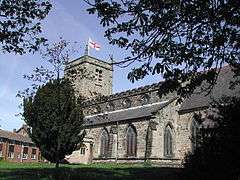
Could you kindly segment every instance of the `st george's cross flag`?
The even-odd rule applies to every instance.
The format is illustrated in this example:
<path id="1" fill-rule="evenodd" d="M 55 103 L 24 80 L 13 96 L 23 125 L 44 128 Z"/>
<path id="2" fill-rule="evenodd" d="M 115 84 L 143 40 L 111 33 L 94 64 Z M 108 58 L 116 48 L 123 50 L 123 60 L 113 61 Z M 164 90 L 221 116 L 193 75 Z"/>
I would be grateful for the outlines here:
<path id="1" fill-rule="evenodd" d="M 89 38 L 88 45 L 89 47 L 94 49 L 98 51 L 100 50 L 100 45 L 93 41 L 91 40 L 93 39 Z"/>

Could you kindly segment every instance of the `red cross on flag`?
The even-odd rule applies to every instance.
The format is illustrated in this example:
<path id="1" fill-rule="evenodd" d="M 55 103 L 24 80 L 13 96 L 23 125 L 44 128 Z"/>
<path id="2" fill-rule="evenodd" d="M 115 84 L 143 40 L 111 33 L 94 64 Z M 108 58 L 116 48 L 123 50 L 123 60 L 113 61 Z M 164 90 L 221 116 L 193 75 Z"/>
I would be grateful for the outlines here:
<path id="1" fill-rule="evenodd" d="M 100 45 L 95 42 L 90 39 L 92 38 L 89 38 L 88 46 L 91 48 L 92 48 L 98 51 L 100 50 Z"/>

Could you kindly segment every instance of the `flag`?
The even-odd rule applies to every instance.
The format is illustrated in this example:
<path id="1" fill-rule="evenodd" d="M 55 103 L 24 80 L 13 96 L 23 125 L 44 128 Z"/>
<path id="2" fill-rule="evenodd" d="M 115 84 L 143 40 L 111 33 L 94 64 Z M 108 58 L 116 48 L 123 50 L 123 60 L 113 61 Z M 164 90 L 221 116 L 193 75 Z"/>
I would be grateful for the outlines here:
<path id="1" fill-rule="evenodd" d="M 98 51 L 100 50 L 100 45 L 93 41 L 89 38 L 88 46 L 91 48 L 92 48 Z"/>

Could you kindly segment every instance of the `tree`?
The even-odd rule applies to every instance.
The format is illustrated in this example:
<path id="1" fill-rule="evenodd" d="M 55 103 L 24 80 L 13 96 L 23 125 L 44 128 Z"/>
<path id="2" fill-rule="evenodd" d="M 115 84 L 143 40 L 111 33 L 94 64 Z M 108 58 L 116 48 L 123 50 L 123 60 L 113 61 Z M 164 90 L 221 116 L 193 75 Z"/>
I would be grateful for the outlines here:
<path id="1" fill-rule="evenodd" d="M 132 55 L 115 63 L 124 67 L 136 61 L 141 62 L 141 66 L 133 69 L 127 76 L 132 82 L 143 78 L 150 73 L 155 74 L 161 74 L 165 80 L 160 86 L 161 93 L 165 94 L 172 91 L 176 91 L 181 97 L 185 97 L 193 93 L 194 89 L 204 81 L 208 81 L 208 87 L 204 89 L 209 93 L 216 82 L 217 76 L 222 66 L 227 64 L 231 66 L 236 75 L 240 76 L 240 53 L 239 49 L 240 45 L 240 8 L 240 1 L 234 0 L 137 0 L 139 1 L 127 0 L 116 1 L 110 0 L 85 0 L 90 7 L 86 10 L 91 14 L 97 14 L 101 24 L 106 28 L 105 35 L 111 45 L 116 45 L 130 51 Z"/>
<path id="2" fill-rule="evenodd" d="M 193 175 L 190 179 L 208 179 L 215 177 L 218 179 L 237 179 L 237 177 L 240 177 L 240 154 L 239 150 L 240 142 L 240 124 L 239 120 L 240 104 L 240 100 L 238 96 L 233 98 L 225 98 L 219 102 L 212 105 L 211 109 L 208 114 L 205 118 L 200 115 L 195 115 L 195 120 L 199 122 L 203 122 L 200 129 L 198 131 L 196 140 L 197 144 L 196 148 L 193 152 L 188 154 L 185 159 L 185 167 L 189 175 Z M 212 127 L 205 126 L 208 124 L 203 125 L 206 118 L 208 122 L 212 122 Z"/>
<path id="3" fill-rule="evenodd" d="M 46 50 L 41 53 L 44 61 L 48 62 L 50 66 L 45 66 L 37 67 L 32 74 L 23 76 L 32 83 L 30 87 L 23 91 L 19 91 L 17 96 L 23 99 L 23 111 L 22 115 L 25 121 L 32 129 L 30 136 L 32 139 L 40 149 L 43 156 L 48 160 L 56 163 L 56 167 L 58 167 L 60 162 L 67 154 L 71 154 L 75 149 L 77 144 L 81 143 L 84 133 L 80 134 L 82 129 L 83 117 L 81 106 L 81 102 L 82 100 L 80 96 L 74 96 L 78 93 L 74 91 L 73 84 L 71 84 L 70 77 L 74 77 L 73 73 L 77 73 L 81 70 L 83 76 L 84 72 L 80 66 L 75 72 L 69 72 L 69 78 L 62 77 L 64 68 L 71 56 L 75 51 L 70 45 L 70 43 L 60 37 L 60 41 L 46 46 Z"/>
<path id="4" fill-rule="evenodd" d="M 64 69 L 67 64 L 71 59 L 77 51 L 75 47 L 75 46 L 79 47 L 77 42 L 72 43 L 63 39 L 64 38 L 60 37 L 59 41 L 52 44 L 47 44 L 44 50 L 43 48 L 40 52 L 42 59 L 44 65 L 39 66 L 41 67 L 36 67 L 31 74 L 25 74 L 24 73 L 23 78 L 31 82 L 31 86 L 23 90 L 19 90 L 17 94 L 17 97 L 24 98 L 32 96 L 35 94 L 37 89 L 43 84 L 45 84 L 50 80 L 58 79 L 63 77 L 63 76 L 65 72 L 66 77 L 71 81 L 73 81 L 76 77 L 83 78 L 83 77 L 93 79 L 94 77 L 91 72 L 89 72 L 85 69 L 80 66 L 70 71 L 64 72 Z M 76 96 L 79 93 L 75 91 Z M 78 74 L 78 76 L 75 75 Z"/>
<path id="5" fill-rule="evenodd" d="M 73 89 L 72 90 L 71 83 L 67 80 L 61 79 L 55 79 L 57 80 L 50 81 L 45 85 L 41 86 L 37 91 L 35 96 L 28 98 L 24 100 L 24 111 L 23 116 L 26 123 L 31 127 L 31 131 L 30 136 L 36 145 L 40 149 L 41 153 L 45 158 L 51 162 L 55 162 L 58 168 L 60 160 L 64 159 L 65 155 L 69 155 L 75 150 L 77 146 L 82 140 L 84 136 L 84 133 L 81 134 L 83 120 L 83 116 L 82 111 L 79 105 L 77 104 Z"/>
<path id="6" fill-rule="evenodd" d="M 38 36 L 42 31 L 41 25 L 41 21 L 46 18 L 52 6 L 48 0 L 1 0 L 0 3 L 0 44 L 2 52 L 13 52 L 17 54 L 21 54 L 37 50 L 41 44 L 46 42 L 45 38 Z"/>

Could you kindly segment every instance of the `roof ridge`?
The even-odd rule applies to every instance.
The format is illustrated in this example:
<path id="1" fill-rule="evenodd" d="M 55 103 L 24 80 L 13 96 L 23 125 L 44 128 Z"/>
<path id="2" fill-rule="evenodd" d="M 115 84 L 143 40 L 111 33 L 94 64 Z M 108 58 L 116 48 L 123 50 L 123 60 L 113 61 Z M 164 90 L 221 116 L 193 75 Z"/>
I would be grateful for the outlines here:
<path id="1" fill-rule="evenodd" d="M 1 136 L 8 139 L 20 141 L 24 142 L 33 143 L 30 137 L 29 136 L 25 136 L 21 134 L 13 132 L 6 130 L 0 129 L 0 134 L 1 132 L 3 133 L 1 134 L 0 135 L 1 138 Z M 4 134 L 5 132 L 5 136 Z"/>

